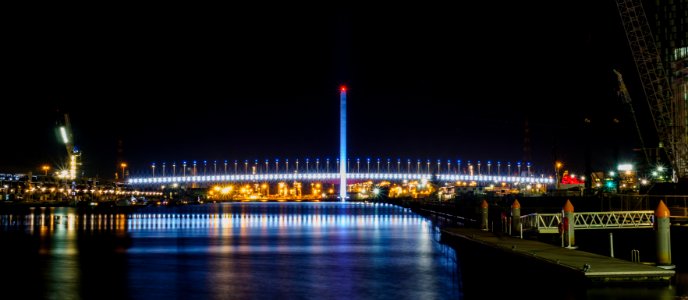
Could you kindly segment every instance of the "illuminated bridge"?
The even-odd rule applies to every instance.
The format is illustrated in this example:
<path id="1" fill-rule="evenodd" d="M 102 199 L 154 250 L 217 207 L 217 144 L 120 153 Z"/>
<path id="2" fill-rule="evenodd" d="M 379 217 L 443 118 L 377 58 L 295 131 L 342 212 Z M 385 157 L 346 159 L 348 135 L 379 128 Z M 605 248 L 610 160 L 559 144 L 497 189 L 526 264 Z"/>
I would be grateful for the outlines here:
<path id="1" fill-rule="evenodd" d="M 176 162 L 171 163 L 172 173 L 165 162 L 158 166 L 161 173 L 156 177 L 156 163 L 151 164 L 151 176 L 132 176 L 127 181 L 130 185 L 155 188 L 171 184 L 172 186 L 187 185 L 193 187 L 212 187 L 217 191 L 233 191 L 232 183 L 241 183 L 244 188 L 239 188 L 239 192 L 245 195 L 254 197 L 271 196 L 269 190 L 271 182 L 278 182 L 278 195 L 293 195 L 300 196 L 301 182 L 311 182 L 313 196 L 320 193 L 321 183 L 332 184 L 332 192 L 338 180 L 339 198 L 346 199 L 348 187 L 359 182 L 402 182 L 409 189 L 398 188 L 402 191 L 424 190 L 429 193 L 430 188 L 424 183 L 431 182 L 443 183 L 447 186 L 462 187 L 500 186 L 505 188 L 522 185 L 528 188 L 535 186 L 538 190 L 556 181 L 549 176 L 534 174 L 530 163 L 517 162 L 512 166 L 511 162 L 503 163 L 498 161 L 494 164 L 489 160 L 484 163 L 458 160 L 424 160 L 417 159 L 413 165 L 411 159 L 406 159 L 404 164 L 399 157 L 394 163 L 389 157 L 384 161 L 379 158 L 372 161 L 369 157 L 362 162 L 360 158 L 355 159 L 353 168 L 352 159 L 347 156 L 347 86 L 340 86 L 340 133 L 339 154 L 336 160 L 325 159 L 321 162 L 319 158 L 312 160 L 306 158 L 299 166 L 299 160 L 292 161 L 292 169 L 287 158 L 281 164 L 279 159 L 261 161 L 255 160 L 250 163 L 246 159 L 242 164 L 235 159 L 232 167 L 228 161 L 221 162 L 218 171 L 218 162 L 214 161 L 209 165 L 208 161 L 186 163 L 184 160 L 179 166 Z M 124 169 L 127 165 L 122 163 L 122 179 L 126 175 Z M 288 182 L 293 182 L 294 189 L 287 190 Z M 330 169 L 331 161 L 335 168 Z M 256 185 L 253 189 L 249 183 Z"/>
<path id="2" fill-rule="evenodd" d="M 413 167 L 410 160 L 402 167 L 401 160 L 397 160 L 396 166 L 389 160 L 382 164 L 379 159 L 372 163 L 370 159 L 365 160 L 364 168 L 361 167 L 361 160 L 357 159 L 355 168 L 348 167 L 344 177 L 352 182 L 371 181 L 388 181 L 397 182 L 415 180 L 432 180 L 445 183 L 450 182 L 472 182 L 478 185 L 486 185 L 498 183 L 515 184 L 540 184 L 545 185 L 552 184 L 556 181 L 550 176 L 531 173 L 532 165 L 526 162 L 523 169 L 521 163 L 515 163 L 513 168 L 510 162 L 503 164 L 499 162 L 494 164 L 489 160 L 485 165 L 479 161 L 475 164 L 468 161 L 462 169 L 462 160 L 431 163 L 429 160 L 424 162 L 417 160 Z M 319 182 L 337 182 L 343 174 L 332 172 L 340 167 L 338 161 L 336 169 L 330 169 L 328 160 L 321 169 L 320 159 L 316 160 L 315 167 L 309 167 L 310 161 L 306 158 L 306 164 L 300 168 L 297 160 L 295 169 L 289 169 L 288 160 L 281 169 L 279 159 L 272 162 L 266 160 L 264 164 L 256 161 L 249 165 L 248 160 L 240 167 L 235 160 L 233 170 L 228 170 L 228 162 L 224 161 L 224 169 L 221 164 L 219 169 L 216 161 L 209 167 L 207 161 L 203 161 L 202 165 L 195 162 L 188 164 L 184 162 L 180 165 L 181 171 L 177 170 L 177 164 L 173 163 L 172 173 L 166 170 L 166 164 L 162 164 L 162 172 L 155 173 L 156 164 L 151 165 L 150 175 L 133 177 L 128 179 L 128 183 L 135 186 L 170 184 L 212 184 L 228 182 L 269 182 L 292 181 Z"/>

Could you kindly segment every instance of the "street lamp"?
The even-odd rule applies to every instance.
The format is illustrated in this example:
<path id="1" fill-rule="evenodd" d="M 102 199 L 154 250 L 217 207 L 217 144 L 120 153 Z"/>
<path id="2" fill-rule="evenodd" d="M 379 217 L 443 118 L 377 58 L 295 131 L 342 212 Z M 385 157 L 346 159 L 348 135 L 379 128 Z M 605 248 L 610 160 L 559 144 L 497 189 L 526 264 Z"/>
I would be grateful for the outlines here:
<path id="1" fill-rule="evenodd" d="M 556 189 L 558 190 L 560 186 L 560 184 L 559 171 L 562 166 L 562 163 L 558 161 L 555 164 L 555 169 L 556 183 Z"/>
<path id="2" fill-rule="evenodd" d="M 166 164 L 164 161 L 162 164 L 162 176 L 165 177 L 165 174 Z"/>
<path id="3" fill-rule="evenodd" d="M 123 162 L 123 163 L 120 164 L 120 166 L 122 169 L 122 179 L 124 182 L 125 176 L 125 169 L 127 166 L 127 164 Z"/>
<path id="4" fill-rule="evenodd" d="M 186 161 L 183 161 L 183 175 L 185 178 L 186 174 L 185 176 L 187 163 Z"/>
<path id="5" fill-rule="evenodd" d="M 176 177 L 176 162 L 173 162 L 172 166 L 173 168 L 173 177 Z"/>
<path id="6" fill-rule="evenodd" d="M 151 167 L 152 169 L 152 177 L 155 177 L 155 163 L 152 163 Z"/>
<path id="7" fill-rule="evenodd" d="M 531 175 L 531 163 L 529 162 L 527 162 L 527 173 L 530 178 Z"/>
<path id="8" fill-rule="evenodd" d="M 461 160 L 457 160 L 457 174 L 461 174 Z"/>
<path id="9" fill-rule="evenodd" d="M 44 172 L 45 176 L 47 176 L 47 173 L 50 168 L 51 167 L 47 165 L 43 165 L 42 168 L 42 169 Z"/>
<path id="10" fill-rule="evenodd" d="M 319 158 L 316 158 L 316 173 L 319 173 Z"/>
<path id="11" fill-rule="evenodd" d="M 491 164 L 492 164 L 490 160 L 487 161 L 488 172 L 488 176 L 491 175 Z"/>

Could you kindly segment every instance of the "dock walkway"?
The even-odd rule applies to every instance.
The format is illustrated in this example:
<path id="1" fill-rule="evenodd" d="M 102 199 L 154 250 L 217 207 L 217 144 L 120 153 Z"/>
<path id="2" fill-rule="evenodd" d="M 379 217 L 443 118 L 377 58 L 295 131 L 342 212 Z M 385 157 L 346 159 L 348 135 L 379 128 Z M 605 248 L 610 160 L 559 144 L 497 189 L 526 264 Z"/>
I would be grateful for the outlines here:
<path id="1" fill-rule="evenodd" d="M 491 232 L 467 228 L 445 228 L 442 232 L 453 237 L 481 244 L 486 246 L 544 262 L 553 266 L 566 268 L 583 276 L 593 283 L 630 282 L 655 282 L 668 283 L 675 274 L 675 270 L 668 270 L 653 266 L 619 259 L 601 255 L 553 245 L 538 241 L 518 238 L 504 235 L 500 236 Z"/>

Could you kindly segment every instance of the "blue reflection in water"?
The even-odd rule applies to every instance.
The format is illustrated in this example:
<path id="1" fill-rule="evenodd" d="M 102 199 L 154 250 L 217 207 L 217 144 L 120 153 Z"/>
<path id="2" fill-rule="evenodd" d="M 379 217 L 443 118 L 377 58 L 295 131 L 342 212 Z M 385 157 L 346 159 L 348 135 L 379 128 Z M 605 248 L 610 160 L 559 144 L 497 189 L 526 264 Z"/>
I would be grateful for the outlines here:
<path id="1" fill-rule="evenodd" d="M 679 270 L 672 285 L 655 287 L 638 284 L 622 287 L 581 287 L 534 266 L 530 260 L 520 260 L 485 250 L 473 251 L 466 245 L 459 246 L 459 260 L 453 249 L 438 242 L 441 233 L 431 223 L 405 209 L 389 205 L 338 203 L 242 203 L 178 207 L 150 207 L 128 214 L 118 213 L 84 214 L 72 208 L 35 208 L 9 214 L 0 212 L 0 298 L 47 299 L 150 299 L 227 298 L 406 299 L 505 298 L 521 295 L 531 299 L 682 299 L 688 296 L 688 276 L 684 269 Z"/>
<path id="2" fill-rule="evenodd" d="M 387 298 L 436 299 L 459 298 L 457 271 L 454 250 L 438 242 L 440 233 L 429 222 L 405 209 L 389 204 L 337 203 L 242 203 L 179 207 L 155 207 L 143 209 L 131 214 L 79 214 L 69 208 L 54 208 L 32 211 L 26 214 L 0 216 L 0 241 L 16 247 L 3 247 L 0 252 L 3 256 L 16 258 L 8 269 L 17 269 L 0 275 L 8 288 L 7 293 L 17 291 L 28 298 L 76 299 L 81 298 L 149 299 L 154 298 L 252 298 L 383 299 Z M 33 288 L 29 290 L 18 288 L 20 282 L 33 282 Z"/>
<path id="3" fill-rule="evenodd" d="M 447 261 L 442 255 L 452 255 L 437 240 L 439 236 L 426 221 L 404 209 L 387 205 L 339 203 L 242 203 L 195 208 L 202 211 L 189 211 L 182 209 L 173 214 L 153 212 L 132 215 L 127 226 L 133 242 L 128 250 L 130 287 L 141 297 L 184 295 L 200 297 L 275 298 L 279 297 L 300 298 L 410 298 L 419 299 L 458 298 L 454 260 Z"/>

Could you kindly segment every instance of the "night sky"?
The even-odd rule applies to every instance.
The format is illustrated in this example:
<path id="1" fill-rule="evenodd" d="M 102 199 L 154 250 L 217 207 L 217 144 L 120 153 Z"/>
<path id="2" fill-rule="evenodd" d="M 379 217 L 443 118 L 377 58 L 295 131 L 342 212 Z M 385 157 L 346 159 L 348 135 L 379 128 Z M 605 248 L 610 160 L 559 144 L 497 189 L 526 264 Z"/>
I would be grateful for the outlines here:
<path id="1" fill-rule="evenodd" d="M 460 7 L 422 4 L 375 7 L 342 5 L 336 8 L 314 7 L 71 7 L 18 9 L 3 38 L 2 138 L 0 172 L 39 172 L 42 164 L 58 165 L 67 157 L 54 132 L 62 113 L 69 113 L 77 146 L 82 150 L 85 176 L 113 177 L 120 158 L 129 163 L 133 174 L 150 171 L 150 163 L 213 160 L 337 157 L 338 151 L 338 88 L 341 83 L 349 87 L 349 156 L 415 159 L 518 161 L 524 159 L 524 124 L 528 119 L 534 170 L 552 172 L 554 159 L 560 159 L 571 171 L 583 172 L 585 147 L 591 148 L 592 166 L 596 169 L 611 168 L 616 150 L 621 160 L 633 157 L 638 138 L 627 108 L 616 95 L 617 83 L 613 68 L 623 72 L 633 96 L 641 91 L 614 1 L 587 0 L 563 3 L 533 3 L 520 1 L 505 5 L 482 1 Z M 639 93 L 635 107 L 641 122 L 648 122 L 647 106 Z"/>

